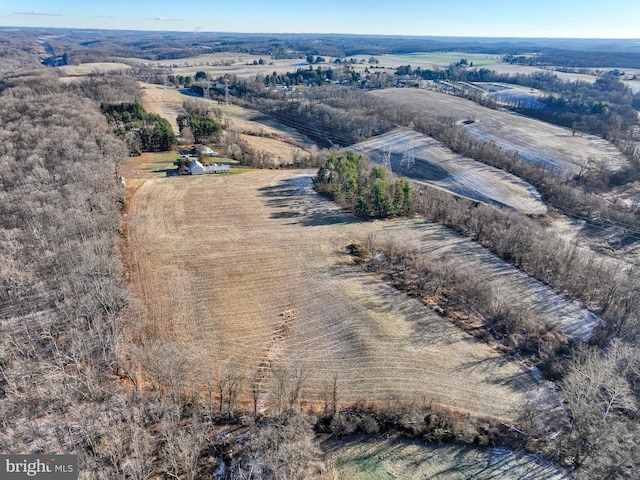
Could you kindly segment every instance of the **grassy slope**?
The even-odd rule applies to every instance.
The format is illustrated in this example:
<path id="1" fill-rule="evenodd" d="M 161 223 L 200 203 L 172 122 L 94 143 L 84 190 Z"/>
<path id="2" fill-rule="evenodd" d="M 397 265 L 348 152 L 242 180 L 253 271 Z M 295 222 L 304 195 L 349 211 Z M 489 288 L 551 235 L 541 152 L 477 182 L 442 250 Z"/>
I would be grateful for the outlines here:
<path id="1" fill-rule="evenodd" d="M 382 162 L 386 148 L 391 152 L 391 167 L 395 173 L 432 184 L 461 195 L 484 202 L 503 205 L 527 214 L 546 214 L 546 208 L 533 187 L 515 176 L 456 154 L 440 143 L 428 136 L 406 129 L 396 129 L 387 133 L 356 144 L 350 148 L 368 155 L 376 161 Z M 415 164 L 411 166 L 407 164 L 406 154 L 412 154 Z"/>
<path id="2" fill-rule="evenodd" d="M 242 365 L 248 375 L 260 365 L 306 365 L 312 373 L 305 398 L 320 403 L 325 382 L 338 372 L 341 401 L 345 403 L 360 399 L 385 400 L 391 395 L 405 395 L 449 405 L 482 414 L 513 418 L 536 383 L 515 364 L 507 362 L 485 345 L 476 342 L 417 301 L 404 296 L 385 283 L 350 266 L 344 248 L 354 238 L 389 228 L 402 228 L 402 223 L 361 223 L 342 213 L 334 205 L 308 191 L 308 172 L 282 171 L 252 171 L 240 176 L 150 179 L 135 192 L 130 205 L 129 230 L 133 259 L 139 269 L 133 271 L 134 287 L 146 307 L 149 330 L 163 338 L 175 340 L 182 350 L 201 370 L 201 382 L 211 377 L 221 363 L 230 358 Z M 264 389 L 268 389 L 270 371 L 265 372 Z"/>

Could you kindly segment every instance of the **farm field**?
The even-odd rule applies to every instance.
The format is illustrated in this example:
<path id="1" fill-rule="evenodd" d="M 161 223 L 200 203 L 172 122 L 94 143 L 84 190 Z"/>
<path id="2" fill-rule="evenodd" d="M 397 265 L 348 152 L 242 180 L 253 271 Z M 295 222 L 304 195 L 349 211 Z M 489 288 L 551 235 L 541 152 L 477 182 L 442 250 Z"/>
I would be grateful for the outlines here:
<path id="1" fill-rule="evenodd" d="M 310 191 L 309 172 L 263 170 L 232 176 L 216 177 L 148 179 L 134 193 L 129 212 L 129 241 L 136 270 L 131 272 L 134 288 L 147 310 L 147 329 L 166 341 L 172 339 L 185 357 L 194 361 L 203 372 L 213 371 L 230 358 L 249 374 L 261 365 L 303 366 L 311 371 L 306 400 L 319 404 L 325 383 L 338 373 L 341 402 L 349 403 L 362 399 L 382 401 L 392 395 L 405 396 L 449 405 L 483 415 L 512 418 L 536 388 L 536 382 L 515 363 L 507 362 L 487 346 L 471 338 L 413 298 L 406 297 L 387 284 L 354 268 L 344 248 L 354 237 L 388 227 L 384 222 L 364 223 L 356 221 Z"/>
<path id="2" fill-rule="evenodd" d="M 171 72 L 175 75 L 188 75 L 193 76 L 199 71 L 206 72 L 212 79 L 228 74 L 246 78 L 249 77 L 270 75 L 275 71 L 279 73 L 285 73 L 289 71 L 294 71 L 298 68 L 308 68 L 309 64 L 303 58 L 285 59 L 271 59 L 269 55 L 256 55 L 240 53 L 214 53 L 177 59 L 159 60 L 155 61 L 135 59 L 124 59 L 122 60 L 134 64 L 139 63 L 156 67 L 162 67 L 171 68 Z M 260 58 L 266 63 L 254 65 L 254 61 L 259 62 Z M 329 65 L 329 60 L 326 56 L 327 61 L 326 65 Z"/>
<path id="3" fill-rule="evenodd" d="M 453 117 L 456 121 L 475 120 L 464 127 L 470 135 L 493 143 L 505 150 L 517 152 L 527 160 L 538 163 L 567 174 L 576 174 L 586 165 L 596 168 L 601 166 L 615 171 L 626 165 L 626 160 L 618 149 L 608 142 L 598 137 L 585 134 L 572 135 L 571 130 L 506 111 L 494 110 L 484 107 L 466 99 L 434 91 L 414 89 L 386 89 L 369 93 L 376 97 L 406 108 L 418 111 L 436 117 Z"/>
<path id="4" fill-rule="evenodd" d="M 559 480 L 571 477 L 560 468 L 533 455 L 497 448 L 476 448 L 454 444 L 438 445 L 427 445 L 397 436 L 389 438 L 374 437 L 342 440 L 333 438 L 322 443 L 323 450 L 327 452 L 328 462 L 336 480 L 389 480 L 393 479 L 414 480 L 430 479 L 453 480 L 475 478 L 517 480 Z"/>
<path id="5" fill-rule="evenodd" d="M 517 177 L 500 170 L 454 153 L 449 149 L 433 138 L 408 129 L 399 128 L 392 131 L 348 147 L 357 152 L 366 154 L 379 163 L 383 163 L 385 154 L 389 154 L 391 166 L 394 173 L 437 186 L 463 196 L 487 203 L 493 203 L 529 214 L 544 214 L 547 210 L 535 188 Z"/>
<path id="6" fill-rule="evenodd" d="M 183 102 L 189 99 L 188 91 L 181 91 L 173 88 L 157 85 L 145 83 L 140 83 L 142 94 L 142 99 L 143 105 L 146 111 L 160 115 L 169 121 L 174 131 L 179 132 L 177 121 L 178 116 L 186 113 L 183 107 Z"/>
<path id="7" fill-rule="evenodd" d="M 561 79 L 572 82 L 579 81 L 593 83 L 598 77 L 596 74 L 563 72 L 551 67 L 544 68 L 529 66 L 503 63 L 490 66 L 490 69 L 498 73 L 504 73 L 512 75 L 521 74 L 528 75 L 534 73 L 550 73 Z M 635 91 L 640 90 L 640 80 L 633 80 L 633 75 L 638 75 L 639 69 L 618 68 L 627 74 L 620 78 L 626 85 Z M 601 67 L 592 70 L 606 71 L 615 69 L 616 67 Z"/>
<path id="8" fill-rule="evenodd" d="M 144 329 L 163 342 L 173 342 L 184 357 L 190 359 L 201 382 L 230 359 L 248 374 L 261 370 L 266 392 L 273 367 L 308 368 L 310 382 L 303 398 L 317 405 L 334 374 L 339 376 L 340 401 L 347 404 L 362 399 L 381 402 L 392 396 L 414 398 L 447 405 L 483 415 L 512 418 L 528 398 L 548 396 L 546 389 L 515 363 L 507 361 L 488 346 L 471 338 L 418 301 L 406 296 L 381 280 L 354 267 L 344 247 L 370 233 L 383 242 L 386 235 L 416 243 L 418 249 L 428 255 L 455 255 L 472 268 L 482 266 L 509 293 L 511 301 L 531 306 L 537 316 L 561 323 L 568 334 L 579 335 L 593 326 L 594 317 L 471 242 L 457 237 L 443 227 L 416 219 L 381 222 L 359 222 L 310 190 L 311 171 L 253 170 L 240 175 L 151 179 L 144 181 L 131 197 L 128 224 L 133 290 L 146 309 Z"/>
<path id="9" fill-rule="evenodd" d="M 493 98 L 502 105 L 509 107 L 511 105 L 516 105 L 528 108 L 543 108 L 546 106 L 539 100 L 549 94 L 540 90 L 522 86 L 502 83 L 482 82 L 475 82 L 466 85 L 472 85 L 480 91 L 484 91 L 488 96 Z"/>
<path id="10" fill-rule="evenodd" d="M 379 61 L 378 65 L 390 68 L 397 68 L 403 65 L 410 65 L 414 68 L 420 67 L 424 69 L 428 69 L 446 67 L 453 63 L 459 62 L 462 58 L 466 59 L 469 63 L 473 62 L 473 67 L 486 67 L 502 63 L 502 55 L 479 53 L 473 53 L 454 51 L 446 52 L 417 52 L 401 54 L 388 54 L 373 56 Z M 366 63 L 371 56 L 362 55 L 352 57 L 358 60 L 364 60 Z"/>
<path id="11" fill-rule="evenodd" d="M 528 75 L 535 73 L 550 73 L 557 76 L 558 78 L 570 81 L 575 81 L 579 80 L 592 83 L 596 80 L 597 76 L 580 73 L 572 73 L 556 71 L 554 68 L 543 68 L 531 66 L 505 63 L 492 65 L 490 69 L 498 73 L 513 75 L 519 74 Z"/>
<path id="12" fill-rule="evenodd" d="M 308 68 L 309 66 L 304 57 L 291 59 L 273 59 L 268 55 L 257 55 L 238 53 L 214 53 L 179 59 L 173 59 L 153 61 L 136 59 L 122 59 L 129 63 L 142 63 L 153 66 L 171 68 L 173 74 L 194 76 L 197 71 L 203 71 L 215 78 L 227 74 L 232 74 L 241 77 L 249 77 L 269 75 L 275 71 L 279 73 L 291 72 L 301 68 Z M 425 68 L 445 67 L 464 58 L 473 63 L 474 67 L 482 67 L 501 64 L 501 56 L 492 54 L 481 54 L 461 52 L 416 52 L 407 54 L 391 55 L 379 55 L 374 57 L 379 61 L 378 67 L 383 67 L 394 69 L 402 65 L 411 64 L 414 68 L 419 66 Z M 353 59 L 357 62 L 354 66 L 359 69 L 359 65 L 363 67 L 369 66 L 368 61 L 371 55 L 356 55 L 351 57 L 347 57 L 347 61 Z M 320 65 L 324 68 L 331 66 L 334 57 L 323 56 L 326 61 Z M 266 63 L 254 65 L 254 61 L 258 62 L 261 58 Z"/>
<path id="13" fill-rule="evenodd" d="M 73 77 L 78 76 L 85 76 L 97 73 L 102 74 L 117 72 L 128 72 L 131 70 L 131 66 L 125 63 L 107 62 L 97 62 L 93 63 L 85 63 L 78 65 L 69 65 L 57 67 L 60 72 L 63 76 Z"/>

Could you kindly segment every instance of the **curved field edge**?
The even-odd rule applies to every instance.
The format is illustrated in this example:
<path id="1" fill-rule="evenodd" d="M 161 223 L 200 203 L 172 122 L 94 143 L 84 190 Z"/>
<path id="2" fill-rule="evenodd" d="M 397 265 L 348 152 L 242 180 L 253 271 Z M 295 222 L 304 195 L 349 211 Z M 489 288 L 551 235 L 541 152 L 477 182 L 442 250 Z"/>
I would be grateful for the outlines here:
<path id="1" fill-rule="evenodd" d="M 148 179 L 132 196 L 129 213 L 129 243 L 131 251 L 133 288 L 146 311 L 141 328 L 154 339 L 175 344 L 182 358 L 190 362 L 195 381 L 203 385 L 217 376 L 221 365 L 232 360 L 248 376 L 261 371 L 261 408 L 269 408 L 274 367 L 304 368 L 309 376 L 302 400 L 319 405 L 333 376 L 338 376 L 340 403 L 347 404 L 364 399 L 373 401 L 402 396 L 453 406 L 473 413 L 512 419 L 535 391 L 544 397 L 547 391 L 528 373 L 464 333 L 418 301 L 403 294 L 376 277 L 354 269 L 345 248 L 354 238 L 388 229 L 412 229 L 413 221 L 375 222 L 364 223 L 342 213 L 337 207 L 310 191 L 311 171 L 250 171 L 242 175 Z"/>

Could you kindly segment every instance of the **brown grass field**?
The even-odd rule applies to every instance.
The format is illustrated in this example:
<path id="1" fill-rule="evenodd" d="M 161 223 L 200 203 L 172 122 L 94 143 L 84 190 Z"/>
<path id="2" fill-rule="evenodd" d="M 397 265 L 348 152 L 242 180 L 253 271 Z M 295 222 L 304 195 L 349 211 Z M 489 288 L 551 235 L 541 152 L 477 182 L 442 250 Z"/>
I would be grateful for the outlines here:
<path id="1" fill-rule="evenodd" d="M 547 210 L 535 188 L 517 177 L 500 170 L 454 153 L 445 146 L 431 137 L 408 129 L 399 128 L 349 147 L 357 152 L 366 154 L 377 162 L 382 163 L 386 152 L 390 153 L 391 166 L 394 173 L 437 186 L 463 196 L 487 203 L 495 203 L 528 214 L 544 214 Z"/>
<path id="2" fill-rule="evenodd" d="M 174 88 L 139 82 L 142 89 L 142 99 L 145 110 L 159 115 L 168 120 L 171 124 L 174 132 L 179 132 L 176 119 L 179 115 L 187 113 L 183 107 L 183 102 L 191 97 Z"/>
<path id="3" fill-rule="evenodd" d="M 338 374 L 342 402 L 383 400 L 393 395 L 413 397 L 488 415 L 512 419 L 536 384 L 530 375 L 464 333 L 414 299 L 408 298 L 383 282 L 354 268 L 344 248 L 353 238 L 374 231 L 400 227 L 401 223 L 363 223 L 355 220 L 309 190 L 309 171 L 250 171 L 241 175 L 154 179 L 146 180 L 131 198 L 128 227 L 134 289 L 147 310 L 145 329 L 165 342 L 173 341 L 204 373 L 203 378 L 215 376 L 220 365 L 230 359 L 242 366 L 248 375 L 262 365 L 305 366 L 312 374 L 305 398 L 320 403 L 324 383 Z"/>
<path id="4" fill-rule="evenodd" d="M 596 136 L 579 134 L 573 135 L 571 130 L 506 111 L 494 110 L 484 107 L 466 99 L 433 91 L 417 89 L 387 89 L 370 92 L 370 94 L 408 109 L 416 110 L 435 117 L 452 117 L 458 121 L 473 119 L 473 123 L 464 126 L 465 130 L 472 136 L 492 142 L 505 150 L 518 152 L 523 158 L 565 172 L 576 174 L 585 166 L 593 168 L 603 167 L 613 170 L 621 169 L 627 162 L 619 150 L 610 143 Z"/>
<path id="5" fill-rule="evenodd" d="M 97 62 L 93 63 L 86 63 L 78 65 L 70 65 L 58 67 L 58 69 L 62 76 L 74 77 L 77 76 L 85 76 L 97 73 L 101 74 L 117 72 L 128 72 L 131 70 L 131 66 L 125 63 L 107 62 Z"/>
<path id="6" fill-rule="evenodd" d="M 299 68 L 308 68 L 308 64 L 303 57 L 291 59 L 271 59 L 269 55 L 256 55 L 233 52 L 222 52 L 224 53 L 206 54 L 192 57 L 154 61 L 131 58 L 121 60 L 133 64 L 144 64 L 156 67 L 171 67 L 173 74 L 194 76 L 198 71 L 204 71 L 213 79 L 227 74 L 245 78 L 249 77 L 269 75 L 275 71 L 279 73 L 284 73 L 297 70 Z M 264 64 L 253 65 L 254 61 L 258 62 L 260 59 L 265 60 Z M 330 58 L 326 57 L 328 62 L 322 66 L 329 65 Z"/>
<path id="7" fill-rule="evenodd" d="M 425 255 L 453 256 L 471 268 L 486 273 L 485 280 L 512 302 L 528 309 L 539 318 L 555 323 L 569 336 L 584 336 L 598 319 L 521 272 L 509 266 L 478 245 L 457 236 L 445 228 L 418 219 L 369 222 L 359 222 L 310 189 L 311 171 L 251 170 L 239 175 L 192 177 L 164 177 L 164 169 L 171 168 L 172 154 L 148 154 L 130 160 L 128 218 L 129 271 L 132 288 L 141 306 L 140 338 L 153 339 L 175 346 L 190 363 L 193 381 L 202 387 L 214 381 L 222 365 L 233 362 L 249 377 L 259 369 L 262 373 L 263 407 L 269 408 L 268 392 L 274 367 L 307 368 L 311 375 L 304 396 L 306 402 L 319 405 L 334 375 L 338 375 L 340 403 L 347 404 L 362 400 L 383 402 L 395 397 L 438 403 L 482 415 L 513 419 L 528 398 L 547 398 L 547 389 L 517 363 L 505 360 L 495 350 L 469 336 L 417 300 L 404 295 L 379 278 L 361 271 L 346 253 L 345 246 L 373 234 L 378 241 L 400 237 Z M 267 116 L 234 106 L 221 106 L 230 127 L 252 134 L 247 137 L 272 143 L 285 156 L 292 143 L 304 144 L 307 140 Z M 180 111 L 185 96 L 176 90 L 145 85 L 145 108 L 170 118 Z"/>
<path id="8" fill-rule="evenodd" d="M 480 343 L 416 300 L 401 293 L 382 280 L 355 267 L 344 247 L 372 233 L 383 241 L 386 236 L 417 242 L 426 255 L 458 255 L 463 262 L 487 269 L 498 283 L 509 284 L 512 300 L 535 304 L 539 315 L 582 326 L 587 319 L 583 311 L 470 242 L 457 237 L 445 229 L 418 219 L 370 222 L 356 220 L 310 190 L 310 171 L 252 170 L 240 175 L 141 179 L 130 200 L 128 223 L 132 286 L 145 311 L 140 328 L 149 336 L 174 345 L 190 360 L 201 384 L 214 378 L 223 362 L 232 360 L 248 375 L 265 365 L 264 382 L 266 391 L 274 366 L 307 367 L 311 375 L 304 399 L 319 404 L 328 381 L 338 374 L 341 404 L 362 400 L 383 402 L 391 397 L 405 397 L 443 404 L 480 414 L 512 419 L 527 400 L 546 390 L 517 364 L 503 358 L 487 345 Z"/>

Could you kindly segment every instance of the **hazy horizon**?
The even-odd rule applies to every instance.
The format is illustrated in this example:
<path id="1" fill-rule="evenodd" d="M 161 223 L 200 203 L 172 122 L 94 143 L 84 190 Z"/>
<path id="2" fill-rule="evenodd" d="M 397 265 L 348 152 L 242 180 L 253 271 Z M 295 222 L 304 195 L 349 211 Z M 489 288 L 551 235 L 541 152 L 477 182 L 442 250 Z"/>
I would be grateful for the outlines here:
<path id="1" fill-rule="evenodd" d="M 0 6 L 0 25 L 7 27 L 35 27 L 151 31 L 277 34 L 339 34 L 503 38 L 640 39 L 637 22 L 640 17 L 640 2 L 629 0 L 611 0 L 605 3 L 598 0 L 536 0 L 487 0 L 482 2 L 460 0 L 451 6 L 434 0 L 398 0 L 394 3 L 377 0 L 341 2 L 330 0 L 315 4 L 307 4 L 285 0 L 276 0 L 270 3 L 244 0 L 216 5 L 199 1 L 188 4 L 182 9 L 178 3 L 166 0 L 131 2 L 114 0 L 106 4 L 68 0 L 56 3 L 45 0 L 24 0 L 17 6 Z"/>

